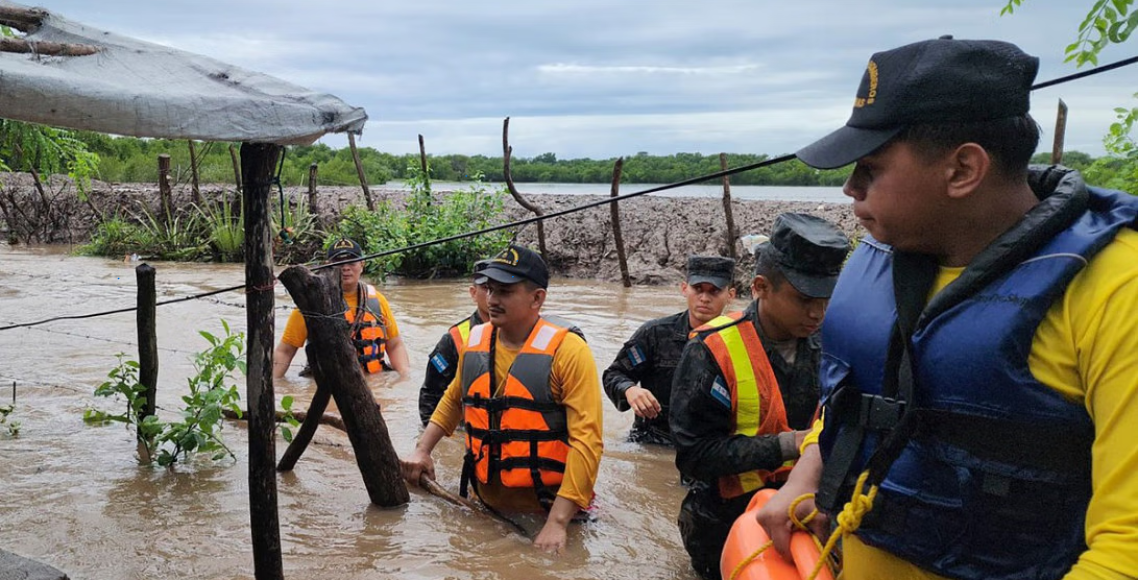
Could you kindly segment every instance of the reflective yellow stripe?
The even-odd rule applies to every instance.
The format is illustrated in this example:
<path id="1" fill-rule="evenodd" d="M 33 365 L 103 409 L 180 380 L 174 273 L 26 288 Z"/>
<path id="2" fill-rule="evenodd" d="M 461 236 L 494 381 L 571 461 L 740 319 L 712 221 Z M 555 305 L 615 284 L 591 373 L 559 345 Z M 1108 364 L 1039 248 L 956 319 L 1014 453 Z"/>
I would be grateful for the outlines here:
<path id="1" fill-rule="evenodd" d="M 720 329 L 718 333 L 724 342 L 734 371 L 734 377 L 725 377 L 730 388 L 733 381 L 734 401 L 733 411 L 735 415 L 735 433 L 750 436 L 756 435 L 760 424 L 760 412 L 761 404 L 760 395 L 752 363 L 739 329 L 739 324 Z M 740 485 L 745 493 L 762 487 L 765 483 L 759 473 L 753 470 L 737 474 Z M 723 325 L 735 321 L 726 315 L 709 322 L 711 326 Z"/>
<path id="2" fill-rule="evenodd" d="M 467 318 L 458 325 L 458 330 L 462 339 L 461 344 L 466 345 L 468 340 L 470 331 L 470 320 L 471 319 Z"/>

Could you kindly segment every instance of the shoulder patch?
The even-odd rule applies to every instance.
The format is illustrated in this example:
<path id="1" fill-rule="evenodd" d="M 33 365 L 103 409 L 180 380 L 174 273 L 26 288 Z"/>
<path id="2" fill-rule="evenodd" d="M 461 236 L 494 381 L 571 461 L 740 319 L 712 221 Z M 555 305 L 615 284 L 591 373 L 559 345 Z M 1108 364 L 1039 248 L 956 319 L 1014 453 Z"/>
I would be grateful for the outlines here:
<path id="1" fill-rule="evenodd" d="M 448 362 L 445 358 L 441 353 L 437 353 L 431 357 L 430 361 L 433 367 L 440 373 L 444 373 L 446 369 L 450 366 Z"/>
<path id="2" fill-rule="evenodd" d="M 639 346 L 635 345 L 628 348 L 628 357 L 633 367 L 638 366 L 646 361 L 646 357 L 643 350 Z"/>
<path id="3" fill-rule="evenodd" d="M 731 408 L 731 399 L 730 394 L 727 389 L 724 377 L 720 376 L 715 379 L 710 392 L 713 398 L 714 399 L 725 407 L 729 409 Z"/>

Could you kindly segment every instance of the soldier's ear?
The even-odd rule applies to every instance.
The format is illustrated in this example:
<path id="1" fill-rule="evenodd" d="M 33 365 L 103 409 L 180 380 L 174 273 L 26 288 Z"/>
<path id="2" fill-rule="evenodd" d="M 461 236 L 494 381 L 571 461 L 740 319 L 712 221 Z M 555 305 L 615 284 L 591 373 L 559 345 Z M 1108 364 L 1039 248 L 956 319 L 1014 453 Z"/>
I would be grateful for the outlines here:
<path id="1" fill-rule="evenodd" d="M 769 280 L 761 275 L 756 275 L 751 282 L 751 290 L 753 298 L 758 299 L 765 299 L 772 290 L 772 287 Z"/>

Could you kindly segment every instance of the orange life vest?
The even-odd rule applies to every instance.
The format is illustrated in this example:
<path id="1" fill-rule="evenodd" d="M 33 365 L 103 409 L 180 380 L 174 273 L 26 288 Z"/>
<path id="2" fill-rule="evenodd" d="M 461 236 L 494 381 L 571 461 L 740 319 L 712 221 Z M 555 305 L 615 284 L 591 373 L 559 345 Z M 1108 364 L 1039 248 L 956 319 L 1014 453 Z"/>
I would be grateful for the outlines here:
<path id="1" fill-rule="evenodd" d="M 718 317 L 691 333 L 706 345 L 716 362 L 726 384 L 715 383 L 712 395 L 730 401 L 733 423 L 732 434 L 749 436 L 774 434 L 790 431 L 780 390 L 765 350 L 754 326 L 742 311 Z M 720 477 L 718 484 L 720 497 L 733 498 L 785 479 L 794 462 L 788 462 L 776 470 L 754 470 Z"/>
<path id="2" fill-rule="evenodd" d="M 470 332 L 461 372 L 467 451 L 464 461 L 463 492 L 468 478 L 473 477 L 484 485 L 495 477 L 506 487 L 535 489 L 540 502 L 548 508 L 561 484 L 569 449 L 565 407 L 553 399 L 550 381 L 554 354 L 569 330 L 539 319 L 510 368 L 500 392 L 494 393 L 492 350 L 496 332 L 490 323 L 475 326 Z"/>
<path id="3" fill-rule="evenodd" d="M 365 290 L 357 308 L 345 311 L 345 317 L 353 329 L 352 338 L 360 364 L 367 373 L 377 373 L 384 370 L 384 360 L 387 338 L 386 325 L 378 297 L 378 292 L 371 284 L 362 284 Z M 362 320 L 356 325 L 356 318 L 357 312 L 361 312 L 359 306 L 362 306 Z"/>

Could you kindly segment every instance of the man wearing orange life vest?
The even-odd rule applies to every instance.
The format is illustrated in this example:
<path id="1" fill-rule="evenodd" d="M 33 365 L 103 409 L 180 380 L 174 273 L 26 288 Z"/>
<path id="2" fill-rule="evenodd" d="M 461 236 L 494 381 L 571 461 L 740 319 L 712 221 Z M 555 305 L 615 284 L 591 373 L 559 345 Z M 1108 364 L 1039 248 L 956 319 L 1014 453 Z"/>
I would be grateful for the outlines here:
<path id="1" fill-rule="evenodd" d="M 431 453 L 442 437 L 452 434 L 461 420 L 465 427 L 466 451 L 462 478 L 464 491 L 468 484 L 485 504 L 498 511 L 547 511 L 546 521 L 533 544 L 543 551 L 560 553 L 566 545 L 567 525 L 580 511 L 590 506 L 603 447 L 601 393 L 594 359 L 583 339 L 562 326 L 552 324 L 540 315 L 549 280 L 547 266 L 537 253 L 512 244 L 490 260 L 480 274 L 487 278 L 489 323 L 471 328 L 465 351 L 459 354 L 458 375 L 447 389 L 414 450 L 403 463 L 404 478 L 412 485 L 418 485 L 421 476 L 435 477 Z"/>
<path id="2" fill-rule="evenodd" d="M 342 263 L 339 267 L 344 299 L 347 305 L 345 316 L 351 326 L 351 336 L 358 353 L 361 366 L 365 373 L 377 373 L 389 368 L 398 372 L 401 377 L 407 377 L 409 372 L 408 355 L 397 325 L 385 297 L 369 284 L 360 282 L 363 269 L 362 261 Z M 297 352 L 306 343 L 307 333 L 303 315 L 295 308 L 290 314 L 281 340 L 273 352 L 274 378 L 283 377 Z M 362 249 L 355 241 L 341 238 L 328 249 L 327 263 L 362 258 Z"/>
<path id="3" fill-rule="evenodd" d="M 719 559 L 730 528 L 759 488 L 780 485 L 790 464 L 798 457 L 798 447 L 808 431 L 818 405 L 820 345 L 816 337 L 840 268 L 849 250 L 849 241 L 832 223 L 806 214 L 782 214 L 776 218 L 770 241 L 759 247 L 751 290 L 755 300 L 745 311 L 719 317 L 694 331 L 681 356 L 672 388 L 669 422 L 677 449 L 676 464 L 682 475 L 692 483 L 682 505 L 677 523 L 694 568 L 704 579 L 720 578 Z"/>

